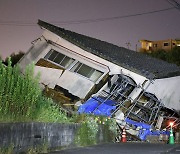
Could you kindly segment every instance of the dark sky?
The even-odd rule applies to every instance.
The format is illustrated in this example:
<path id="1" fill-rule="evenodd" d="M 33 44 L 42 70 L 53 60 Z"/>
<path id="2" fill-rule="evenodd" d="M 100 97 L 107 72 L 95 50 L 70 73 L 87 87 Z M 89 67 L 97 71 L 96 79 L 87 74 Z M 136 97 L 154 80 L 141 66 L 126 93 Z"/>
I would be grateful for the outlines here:
<path id="1" fill-rule="evenodd" d="M 130 49 L 135 50 L 137 43 L 139 47 L 138 40 L 144 39 L 153 40 L 162 40 L 171 38 L 173 39 L 180 38 L 180 10 L 174 8 L 169 10 L 154 13 L 128 17 L 123 17 L 121 16 L 126 16 L 161 10 L 173 7 L 167 0 L 0 0 L 0 55 L 4 58 L 15 52 L 22 51 L 26 52 L 31 46 L 31 42 L 40 36 L 43 32 L 37 24 L 38 19 L 40 19 L 70 30 L 106 41 L 120 46 L 127 47 L 126 43 L 129 42 L 131 43 Z M 104 18 L 109 18 L 110 20 L 82 23 L 82 21 L 77 24 L 73 24 L 68 21 L 74 21 L 96 19 L 101 19 Z M 112 18 L 110 17 L 120 17 L 122 18 Z M 179 3 L 180 3 L 180 0 L 175 0 Z M 62 24 L 63 21 L 67 24 Z"/>

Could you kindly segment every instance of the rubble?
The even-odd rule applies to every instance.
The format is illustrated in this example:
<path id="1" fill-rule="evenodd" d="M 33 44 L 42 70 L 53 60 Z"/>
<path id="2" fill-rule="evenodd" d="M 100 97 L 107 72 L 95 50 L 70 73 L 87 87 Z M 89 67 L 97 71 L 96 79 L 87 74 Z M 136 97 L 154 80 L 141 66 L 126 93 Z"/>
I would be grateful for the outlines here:
<path id="1" fill-rule="evenodd" d="M 166 108 L 161 101 L 157 99 L 155 95 L 145 91 L 147 90 L 140 87 L 141 89 L 139 95 L 136 99 L 132 99 L 132 92 L 137 86 L 131 79 L 126 76 L 119 74 L 118 76 L 114 76 L 106 88 L 102 89 L 97 93 L 95 94 L 79 107 L 78 113 L 81 114 L 83 113 L 110 117 L 115 119 L 120 129 L 126 128 L 126 131 L 130 134 L 138 138 L 143 141 L 147 141 L 150 136 L 158 136 L 169 135 L 169 122 L 172 121 L 174 122 L 174 129 L 178 127 L 180 123 L 180 115 L 177 111 Z"/>

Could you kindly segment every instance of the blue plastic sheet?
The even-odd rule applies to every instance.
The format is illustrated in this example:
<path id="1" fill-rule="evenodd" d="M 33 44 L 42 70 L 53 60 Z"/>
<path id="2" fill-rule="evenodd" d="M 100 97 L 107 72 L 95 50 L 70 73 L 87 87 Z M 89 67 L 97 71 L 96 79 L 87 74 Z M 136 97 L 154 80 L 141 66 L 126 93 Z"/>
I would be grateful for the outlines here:
<path id="1" fill-rule="evenodd" d="M 106 116 L 110 116 L 112 112 L 116 109 L 116 106 L 113 106 L 117 103 L 111 100 L 106 100 L 102 98 L 98 97 L 93 97 L 89 99 L 83 104 L 79 107 L 78 112 L 80 114 L 84 114 L 82 113 L 89 114 L 99 115 Z"/>
<path id="2" fill-rule="evenodd" d="M 151 127 L 151 125 L 141 122 L 137 122 L 132 120 L 128 118 L 127 117 L 125 121 L 129 124 L 133 125 L 135 128 L 139 127 L 140 128 L 138 136 L 140 139 L 144 141 L 145 139 L 146 141 L 147 136 L 159 136 L 161 134 L 165 135 L 169 135 L 169 131 L 152 130 Z"/>
<path id="3" fill-rule="evenodd" d="M 116 109 L 116 106 L 111 106 L 115 103 L 113 101 L 109 100 L 105 101 L 105 102 L 100 104 L 96 110 L 94 110 L 93 114 L 94 112 L 94 116 L 95 115 L 110 116 L 112 112 Z"/>
<path id="4" fill-rule="evenodd" d="M 126 118 L 125 121 L 130 124 L 134 125 L 136 128 L 139 127 L 143 129 L 150 129 L 151 127 L 151 125 L 141 122 L 139 122 L 132 120 L 128 118 Z"/>
<path id="5" fill-rule="evenodd" d="M 99 104 L 99 102 L 95 99 L 92 98 L 88 100 L 83 104 L 79 107 L 78 112 L 80 114 L 87 113 L 85 114 L 90 114 L 96 109 Z"/>
<path id="6" fill-rule="evenodd" d="M 108 118 L 111 114 L 116 108 L 116 102 L 111 100 L 106 100 L 102 98 L 98 97 L 93 97 L 89 99 L 83 104 L 79 107 L 78 112 L 80 114 L 90 114 L 97 115 L 108 116 Z M 169 131 L 161 131 L 153 130 L 151 129 L 151 125 L 141 122 L 139 122 L 132 120 L 128 118 L 125 119 L 125 120 L 127 124 L 132 125 L 136 128 L 138 127 L 140 129 L 139 132 L 138 136 L 142 141 L 146 140 L 147 136 L 152 135 L 154 135 L 159 136 L 160 134 L 169 135 Z"/>

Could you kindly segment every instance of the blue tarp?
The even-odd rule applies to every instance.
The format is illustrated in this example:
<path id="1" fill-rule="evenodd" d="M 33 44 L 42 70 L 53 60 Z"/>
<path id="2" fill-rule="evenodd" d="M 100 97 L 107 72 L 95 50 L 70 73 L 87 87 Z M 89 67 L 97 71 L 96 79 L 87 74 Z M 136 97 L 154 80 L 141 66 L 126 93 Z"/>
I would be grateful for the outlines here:
<path id="1" fill-rule="evenodd" d="M 90 114 L 96 109 L 99 104 L 100 103 L 96 100 L 94 99 L 90 99 L 88 100 L 83 104 L 79 107 L 78 112 L 80 114 L 87 113 L 85 114 Z"/>
<path id="2" fill-rule="evenodd" d="M 111 100 L 106 100 L 102 98 L 98 97 L 93 97 L 89 99 L 83 104 L 79 107 L 78 112 L 80 114 L 92 114 L 97 115 L 108 116 L 108 118 L 111 114 L 116 108 L 115 103 L 116 105 L 116 102 Z M 127 124 L 133 125 L 136 129 L 138 126 L 140 130 L 139 131 L 138 137 L 142 140 L 146 140 L 147 136 L 154 135 L 159 136 L 161 134 L 169 135 L 169 131 L 159 131 L 153 130 L 151 129 L 151 125 L 141 122 L 134 121 L 128 118 L 125 119 L 125 120 Z"/>
<path id="3" fill-rule="evenodd" d="M 88 114 L 101 115 L 106 116 L 110 116 L 112 112 L 116 109 L 116 106 L 112 106 L 116 104 L 117 103 L 111 100 L 106 100 L 102 98 L 98 97 L 93 97 L 89 99 L 83 104 L 79 107 L 78 112 L 80 114 L 84 114 L 82 113 Z"/>
<path id="4" fill-rule="evenodd" d="M 131 125 L 135 126 L 135 128 L 139 127 L 140 128 L 138 136 L 140 139 L 144 141 L 145 139 L 146 141 L 147 136 L 159 136 L 161 134 L 165 135 L 169 135 L 169 131 L 168 131 L 152 130 L 151 127 L 151 125 L 141 122 L 137 122 L 132 120 L 128 118 L 125 119 L 125 121 L 129 124 L 133 124 Z"/>

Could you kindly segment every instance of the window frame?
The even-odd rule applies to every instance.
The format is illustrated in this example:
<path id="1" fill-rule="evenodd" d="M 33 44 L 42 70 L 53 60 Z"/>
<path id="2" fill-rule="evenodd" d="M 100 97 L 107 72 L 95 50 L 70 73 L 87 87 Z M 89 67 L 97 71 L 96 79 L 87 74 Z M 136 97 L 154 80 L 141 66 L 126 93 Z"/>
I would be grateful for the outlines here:
<path id="1" fill-rule="evenodd" d="M 79 61 L 77 61 L 77 63 L 72 66 L 70 70 L 70 71 L 83 77 L 91 81 L 96 83 L 103 75 L 105 73 L 101 71 L 87 65 Z M 84 66 L 82 65 L 90 67 L 91 69 L 87 75 L 86 76 L 82 74 L 81 75 L 78 71 Z M 99 76 L 94 80 L 91 79 L 92 76 L 95 72 L 99 72 L 100 74 L 100 76 Z"/>
<path id="2" fill-rule="evenodd" d="M 58 50 L 50 49 L 46 55 L 44 56 L 44 60 L 45 59 L 55 64 L 60 66 L 61 67 L 65 69 L 68 69 L 75 61 L 75 59 L 68 56 L 62 53 L 57 51 Z M 60 54 L 64 56 L 60 62 L 59 63 L 55 62 L 56 57 Z M 50 56 L 55 52 L 57 52 L 56 56 L 51 60 L 50 58 L 49 60 Z M 62 64 L 65 59 L 65 58 L 69 58 L 68 62 L 66 62 L 66 63 L 64 67 Z M 69 65 L 68 63 L 70 60 L 72 60 L 72 61 Z M 68 66 L 66 66 L 66 64 L 68 64 Z"/>
<path id="3" fill-rule="evenodd" d="M 61 67 L 64 69 L 74 73 L 95 83 L 97 83 L 103 78 L 105 73 L 104 71 L 100 71 L 99 69 L 95 69 L 95 68 L 88 65 L 76 59 L 69 56 L 68 56 L 62 52 L 60 52 L 56 49 L 52 48 L 45 54 L 44 59 L 51 62 L 52 63 Z M 92 69 L 86 74 L 88 75 L 84 75 L 77 72 L 81 69 L 82 66 L 83 68 L 83 65 L 90 67 Z M 61 61 L 60 63 L 55 62 L 56 56 L 57 58 L 58 54 L 62 54 L 64 56 Z M 65 57 L 69 58 L 68 62 L 71 61 L 69 65 L 67 62 L 68 66 L 64 67 L 65 66 L 61 65 L 64 60 L 65 59 L 67 58 Z M 53 60 L 50 60 L 49 58 L 54 52 L 58 52 L 56 53 L 57 55 L 55 56 L 54 56 Z"/>

